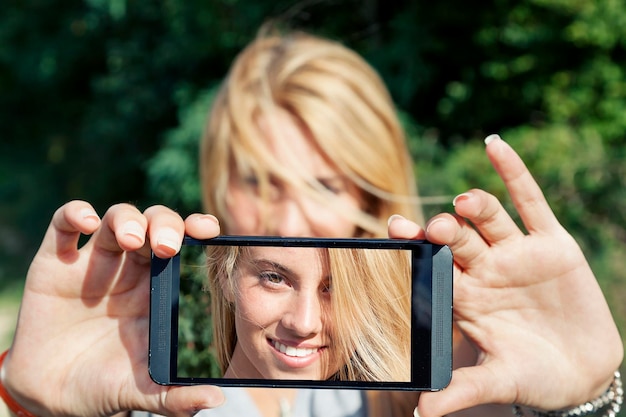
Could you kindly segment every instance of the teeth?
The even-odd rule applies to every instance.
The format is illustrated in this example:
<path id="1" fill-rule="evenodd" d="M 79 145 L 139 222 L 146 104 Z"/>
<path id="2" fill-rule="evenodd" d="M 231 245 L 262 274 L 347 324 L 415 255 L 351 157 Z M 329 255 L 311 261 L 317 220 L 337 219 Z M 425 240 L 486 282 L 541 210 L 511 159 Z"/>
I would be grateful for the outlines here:
<path id="1" fill-rule="evenodd" d="M 291 346 L 287 346 L 277 341 L 274 341 L 274 345 L 275 349 L 288 356 L 295 357 L 305 357 L 317 352 L 317 348 L 296 348 Z"/>

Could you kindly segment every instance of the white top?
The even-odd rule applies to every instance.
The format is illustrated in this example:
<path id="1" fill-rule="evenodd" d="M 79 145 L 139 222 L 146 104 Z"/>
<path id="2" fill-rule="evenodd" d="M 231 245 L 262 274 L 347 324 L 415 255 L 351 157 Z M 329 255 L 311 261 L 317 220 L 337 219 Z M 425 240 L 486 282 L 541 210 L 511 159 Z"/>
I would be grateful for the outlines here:
<path id="1" fill-rule="evenodd" d="M 365 395 L 366 391 L 356 390 L 316 389 L 298 389 L 292 406 L 285 405 L 281 411 L 281 415 L 275 417 L 367 417 Z M 223 387 L 223 391 L 226 399 L 223 405 L 214 409 L 202 410 L 195 415 L 198 417 L 231 417 L 235 416 L 256 417 L 262 417 L 252 399 L 244 388 L 232 387 Z M 155 414 L 133 410 L 130 417 L 156 417 Z"/>

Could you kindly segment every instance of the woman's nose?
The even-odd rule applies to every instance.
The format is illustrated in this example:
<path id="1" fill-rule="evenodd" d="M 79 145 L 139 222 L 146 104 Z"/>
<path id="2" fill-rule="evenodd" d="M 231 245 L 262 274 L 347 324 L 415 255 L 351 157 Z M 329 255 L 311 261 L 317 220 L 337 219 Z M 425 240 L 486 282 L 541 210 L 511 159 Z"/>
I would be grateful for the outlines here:
<path id="1" fill-rule="evenodd" d="M 290 308 L 284 315 L 281 321 L 284 327 L 290 331 L 295 336 L 303 338 L 317 334 L 322 331 L 322 309 L 319 298 L 317 294 L 299 292 L 293 296 Z"/>
<path id="2" fill-rule="evenodd" d="M 304 203 L 295 199 L 288 197 L 284 197 L 279 200 L 273 202 L 270 212 L 268 214 L 268 234 L 280 236 L 303 237 L 307 237 L 312 236 L 312 229 L 311 225 L 312 221 L 309 217 Z"/>

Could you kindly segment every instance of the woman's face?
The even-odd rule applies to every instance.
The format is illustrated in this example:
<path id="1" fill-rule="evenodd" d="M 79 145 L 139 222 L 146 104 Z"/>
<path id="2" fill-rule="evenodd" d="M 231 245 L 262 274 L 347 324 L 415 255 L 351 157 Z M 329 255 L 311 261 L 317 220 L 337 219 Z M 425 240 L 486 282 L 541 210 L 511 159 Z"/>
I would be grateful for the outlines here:
<path id="1" fill-rule="evenodd" d="M 271 153 L 277 162 L 290 169 L 295 173 L 305 171 L 336 196 L 340 206 L 346 210 L 336 210 L 312 198 L 305 192 L 275 178 L 270 178 L 269 200 L 262 199 L 259 193 L 257 179 L 253 176 L 242 178 L 233 168 L 230 177 L 227 202 L 230 218 L 228 233 L 243 235 L 268 235 L 305 237 L 353 237 L 356 233 L 356 225 L 343 214 L 360 207 L 360 190 L 330 164 L 314 145 L 314 141 L 309 132 L 285 111 L 278 111 L 271 120 L 262 117 L 258 122 L 262 140 L 266 145 L 267 151 Z M 270 124 L 280 132 L 272 134 Z"/>
<path id="2" fill-rule="evenodd" d="M 330 307 L 330 281 L 328 263 L 325 252 L 317 248 L 295 248 L 251 247 L 239 261 L 235 275 L 235 294 L 226 295 L 235 306 L 235 326 L 238 339 L 226 377 L 264 379 L 298 379 L 315 380 L 326 379 L 336 371 L 330 371 L 328 359 L 333 357 L 330 339 L 330 320 L 326 320 Z"/>

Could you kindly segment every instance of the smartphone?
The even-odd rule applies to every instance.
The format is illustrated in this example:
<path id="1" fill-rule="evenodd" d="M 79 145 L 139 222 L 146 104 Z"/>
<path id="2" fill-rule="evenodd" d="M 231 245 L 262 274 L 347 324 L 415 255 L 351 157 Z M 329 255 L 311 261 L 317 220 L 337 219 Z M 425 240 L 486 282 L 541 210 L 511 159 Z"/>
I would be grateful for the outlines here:
<path id="1" fill-rule="evenodd" d="M 298 238 L 247 236 L 221 236 L 201 241 L 186 236 L 179 254 L 166 260 L 152 255 L 149 349 L 149 373 L 155 382 L 165 385 L 213 384 L 221 386 L 366 389 L 438 391 L 449 385 L 452 369 L 452 279 L 453 257 L 449 247 L 418 240 Z"/>

